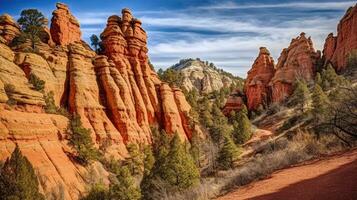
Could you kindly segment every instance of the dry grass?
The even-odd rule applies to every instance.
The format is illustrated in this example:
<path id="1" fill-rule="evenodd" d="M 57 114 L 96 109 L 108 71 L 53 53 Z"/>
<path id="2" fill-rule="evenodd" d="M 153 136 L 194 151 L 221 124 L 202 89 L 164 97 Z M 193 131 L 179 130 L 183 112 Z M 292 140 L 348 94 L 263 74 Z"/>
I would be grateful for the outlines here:
<path id="1" fill-rule="evenodd" d="M 245 185 L 257 180 L 262 179 L 268 176 L 274 171 L 285 168 L 325 155 L 344 150 L 348 147 L 333 135 L 324 135 L 317 139 L 314 135 L 300 131 L 300 132 L 290 136 L 279 137 L 264 144 L 256 154 L 240 162 L 236 168 L 231 170 L 218 172 L 215 176 L 203 178 L 199 185 L 189 190 L 172 192 L 172 191 L 163 189 L 160 192 L 160 197 L 156 199 L 177 200 L 181 199 L 190 200 L 212 199 L 229 191 L 234 188 Z"/>

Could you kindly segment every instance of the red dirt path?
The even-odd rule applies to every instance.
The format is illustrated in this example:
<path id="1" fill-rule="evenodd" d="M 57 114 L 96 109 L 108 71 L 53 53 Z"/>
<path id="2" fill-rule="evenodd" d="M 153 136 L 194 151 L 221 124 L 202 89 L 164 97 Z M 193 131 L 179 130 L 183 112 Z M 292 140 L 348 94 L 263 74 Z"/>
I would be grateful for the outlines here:
<path id="1" fill-rule="evenodd" d="M 259 181 L 253 183 L 236 190 L 221 197 L 217 200 L 241 200 L 245 199 L 256 200 L 357 200 L 357 150 L 325 158 L 321 160 L 315 161 L 308 164 L 281 170 L 274 173 L 269 178 Z"/>

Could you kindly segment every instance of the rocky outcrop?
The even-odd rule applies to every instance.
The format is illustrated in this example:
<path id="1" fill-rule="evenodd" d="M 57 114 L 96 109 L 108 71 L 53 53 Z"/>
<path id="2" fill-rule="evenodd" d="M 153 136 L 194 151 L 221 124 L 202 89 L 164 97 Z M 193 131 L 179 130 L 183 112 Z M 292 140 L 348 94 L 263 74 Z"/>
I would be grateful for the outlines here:
<path id="1" fill-rule="evenodd" d="M 71 43 L 76 42 L 81 40 L 81 36 L 80 25 L 76 18 L 71 14 L 68 8 L 68 6 L 62 3 L 57 3 L 56 5 L 57 9 L 52 13 L 53 15 L 51 22 L 50 32 L 52 37 L 52 40 L 58 45 L 67 45 Z"/>
<path id="2" fill-rule="evenodd" d="M 274 59 L 270 56 L 270 52 L 264 47 L 261 47 L 259 54 L 254 63 L 249 71 L 245 82 L 245 86 L 244 90 L 247 98 L 247 108 L 250 110 L 256 110 L 261 105 L 266 106 L 270 103 L 271 99 L 271 92 L 269 87 L 269 83 L 273 77 L 275 73 Z"/>
<path id="3" fill-rule="evenodd" d="M 232 111 L 234 111 L 236 112 L 242 109 L 243 104 L 244 106 L 244 102 L 243 98 L 244 94 L 239 90 L 236 90 L 232 92 L 227 99 L 226 103 L 225 104 L 222 111 L 225 116 L 229 116 Z"/>
<path id="4" fill-rule="evenodd" d="M 32 53 L 12 50 L 6 44 L 0 43 L 0 160 L 6 159 L 11 153 L 17 143 L 25 156 L 29 158 L 39 176 L 42 192 L 49 198 L 59 199 L 63 195 L 65 199 L 76 199 L 85 192 L 88 181 L 87 177 L 95 171 L 96 177 L 90 177 L 108 184 L 108 173 L 99 162 L 94 162 L 90 167 L 84 167 L 76 163 L 72 156 L 73 150 L 67 145 L 70 132 L 67 127 L 69 118 L 59 115 L 45 113 L 45 103 L 43 93 L 35 90 L 34 86 L 29 83 L 30 74 L 34 74 L 40 79 L 45 81 L 44 93 L 53 92 L 55 104 L 66 109 L 72 114 L 80 115 L 84 127 L 90 129 L 93 142 L 97 148 L 105 149 L 104 154 L 107 158 L 122 159 L 128 156 L 126 145 L 132 143 L 142 146 L 152 143 L 151 126 L 164 128 L 168 134 L 178 133 L 182 140 L 190 140 L 193 130 L 201 134 L 200 127 L 191 127 L 189 113 L 191 108 L 180 89 L 170 87 L 159 79 L 155 71 L 149 67 L 147 54 L 148 50 L 146 46 L 147 38 L 145 31 L 141 28 L 141 22 L 133 17 L 128 9 L 123 10 L 122 17 L 116 16 L 109 17 L 107 26 L 101 35 L 105 50 L 105 55 L 98 56 L 89 46 L 80 40 L 79 24 L 64 4 L 57 4 L 57 10 L 53 12 L 50 35 L 39 43 L 37 53 Z M 9 99 L 16 101 L 16 105 L 6 105 Z M 51 45 L 51 35 L 57 46 Z"/>
<path id="5" fill-rule="evenodd" d="M 140 20 L 133 18 L 129 9 L 123 9 L 121 17 L 114 15 L 108 18 L 107 26 L 101 35 L 102 40 L 106 55 L 108 59 L 108 63 L 102 61 L 105 69 L 100 70 L 102 85 L 105 89 L 107 94 L 111 94 L 115 93 L 117 97 L 106 99 L 111 113 L 112 121 L 118 122 L 117 127 L 122 129 L 121 133 L 125 141 L 132 142 L 139 137 L 135 134 L 144 135 L 140 138 L 148 138 L 145 140 L 150 141 L 150 131 L 147 127 L 154 126 L 161 126 L 169 133 L 178 132 L 182 139 L 187 139 L 191 134 L 187 131 L 188 121 L 183 113 L 187 112 L 186 105 L 179 94 L 178 89 L 172 89 L 166 84 L 161 82 L 154 71 L 149 66 L 147 54 L 147 39 L 146 32 L 142 29 Z M 131 120 L 115 120 L 122 116 Z M 104 61 L 106 58 L 97 58 Z M 108 76 L 110 71 L 110 77 Z"/>
<path id="6" fill-rule="evenodd" d="M 326 39 L 324 47 L 323 54 L 325 60 L 325 64 L 331 63 L 335 69 L 339 72 L 344 71 L 346 67 L 349 54 L 354 50 L 356 51 L 357 47 L 357 4 L 353 7 L 349 8 L 344 16 L 340 21 L 337 28 L 337 36 L 333 36 L 333 33 L 330 33 Z"/>
<path id="7" fill-rule="evenodd" d="M 183 59 L 178 63 L 171 67 L 173 69 L 181 73 L 183 78 L 182 83 L 182 87 L 189 91 L 195 88 L 199 93 L 204 93 L 206 94 L 216 90 L 220 90 L 223 87 L 229 87 L 233 83 L 237 84 L 240 81 L 232 75 L 227 72 L 224 72 L 216 68 L 213 63 L 204 62 L 198 59 Z"/>
<path id="8" fill-rule="evenodd" d="M 270 83 L 271 88 L 272 92 L 272 102 L 281 102 L 293 92 L 293 85 L 296 79 L 302 79 L 309 82 L 313 80 L 315 71 L 316 64 L 321 55 L 320 56 L 320 52 L 316 52 L 313 47 L 313 44 L 311 38 L 306 38 L 305 33 L 301 33 L 298 37 L 292 40 L 289 47 L 284 49 L 283 50 L 278 60 L 276 68 L 276 72 L 273 77 Z"/>
<path id="9" fill-rule="evenodd" d="M 7 14 L 5 14 L 0 16 L 0 42 L 7 44 L 10 44 L 14 38 L 20 34 L 20 29 L 19 25 L 15 22 L 11 16 Z"/>

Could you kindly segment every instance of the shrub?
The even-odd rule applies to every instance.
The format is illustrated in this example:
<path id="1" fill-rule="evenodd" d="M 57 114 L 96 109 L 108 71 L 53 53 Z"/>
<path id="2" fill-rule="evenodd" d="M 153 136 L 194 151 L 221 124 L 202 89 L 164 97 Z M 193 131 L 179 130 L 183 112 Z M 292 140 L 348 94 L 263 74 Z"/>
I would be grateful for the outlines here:
<path id="1" fill-rule="evenodd" d="M 222 148 L 220 149 L 218 159 L 217 157 L 217 162 L 220 168 L 222 169 L 226 169 L 233 168 L 234 166 L 234 162 L 237 160 L 240 153 L 239 150 L 234 143 L 230 136 L 226 134 L 224 137 Z"/>
<path id="2" fill-rule="evenodd" d="M 16 146 L 15 150 L 12 152 L 11 157 L 7 159 L 0 171 L 0 195 L 1 199 L 13 199 L 30 200 L 34 199 L 39 200 L 45 199 L 43 195 L 39 191 L 39 183 L 33 167 L 26 157 L 22 155 L 22 154 L 18 146 Z"/>
<path id="3" fill-rule="evenodd" d="M 81 164 L 86 165 L 91 161 L 94 160 L 98 159 L 99 155 L 99 153 L 97 149 L 95 149 L 92 139 L 90 135 L 90 129 L 87 129 L 82 126 L 82 123 L 79 115 L 74 115 L 70 121 L 69 126 L 71 132 L 69 140 L 69 144 L 72 148 L 76 150 L 77 154 L 76 158 Z"/>
<path id="4" fill-rule="evenodd" d="M 30 83 L 34 86 L 35 90 L 39 91 L 43 91 L 45 86 L 45 81 L 41 80 L 39 77 L 32 73 L 29 76 L 29 83 Z"/>

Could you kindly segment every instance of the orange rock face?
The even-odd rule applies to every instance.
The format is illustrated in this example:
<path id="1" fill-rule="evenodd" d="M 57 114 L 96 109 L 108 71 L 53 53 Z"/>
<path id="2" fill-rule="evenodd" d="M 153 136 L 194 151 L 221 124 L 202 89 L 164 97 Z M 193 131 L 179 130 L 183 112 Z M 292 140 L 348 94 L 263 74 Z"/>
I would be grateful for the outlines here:
<path id="1" fill-rule="evenodd" d="M 186 113 L 191 109 L 178 89 L 173 89 L 159 80 L 156 74 L 148 65 L 147 48 L 147 37 L 146 32 L 142 29 L 140 20 L 133 18 L 129 9 L 123 9 L 121 17 L 114 15 L 108 18 L 107 26 L 101 35 L 105 51 L 108 61 L 104 58 L 98 58 L 98 63 L 104 63 L 99 65 L 102 80 L 102 84 L 108 91 L 115 89 L 117 97 L 107 99 L 108 104 L 111 108 L 112 117 L 123 120 L 113 120 L 119 122 L 116 126 L 121 132 L 125 141 L 132 142 L 138 139 L 133 138 L 146 138 L 150 142 L 150 131 L 147 127 L 154 126 L 161 126 L 169 133 L 178 132 L 182 139 L 186 139 L 190 137 L 190 132 Z"/>
<path id="2" fill-rule="evenodd" d="M 337 28 L 337 36 L 333 36 L 331 32 L 326 39 L 324 47 L 323 54 L 325 59 L 325 63 L 329 63 L 329 61 L 338 72 L 342 71 L 346 68 L 348 56 L 353 50 L 357 49 L 357 4 L 353 7 L 349 8 L 344 16 L 340 21 Z"/>
<path id="3" fill-rule="evenodd" d="M 250 110 L 256 110 L 261 105 L 265 106 L 269 103 L 271 99 L 271 95 L 269 85 L 270 81 L 274 75 L 275 71 L 273 58 L 270 56 L 270 52 L 264 47 L 261 47 L 259 54 L 254 63 L 252 67 L 248 72 L 247 78 L 245 82 L 245 88 L 244 88 L 247 99 L 247 108 Z"/>
<path id="4" fill-rule="evenodd" d="M 293 91 L 293 84 L 296 79 L 302 79 L 306 81 L 312 81 L 314 77 L 315 70 L 315 66 L 317 61 L 320 57 L 320 52 L 316 52 L 313 47 L 313 44 L 311 38 L 306 38 L 304 33 L 301 33 L 298 37 L 292 40 L 289 47 L 283 50 L 278 60 L 276 68 L 276 72 L 273 77 L 270 83 L 271 88 L 272 92 L 272 102 L 280 102 L 287 98 L 286 97 L 290 96 Z"/>
<path id="5" fill-rule="evenodd" d="M 53 41 L 58 45 L 67 45 L 71 43 L 76 42 L 81 40 L 81 36 L 80 25 L 76 18 L 71 14 L 66 4 L 58 3 L 56 4 L 57 10 L 53 11 L 53 16 L 51 20 L 51 24 L 50 31 L 52 38 Z"/>
<path id="6" fill-rule="evenodd" d="M 19 25 L 15 22 L 11 16 L 7 14 L 5 14 L 0 16 L 0 43 L 1 41 L 6 44 L 10 44 L 13 39 L 18 35 L 20 34 L 20 29 Z"/>

